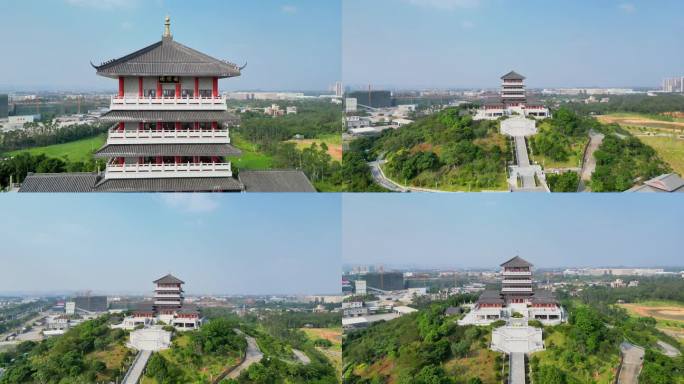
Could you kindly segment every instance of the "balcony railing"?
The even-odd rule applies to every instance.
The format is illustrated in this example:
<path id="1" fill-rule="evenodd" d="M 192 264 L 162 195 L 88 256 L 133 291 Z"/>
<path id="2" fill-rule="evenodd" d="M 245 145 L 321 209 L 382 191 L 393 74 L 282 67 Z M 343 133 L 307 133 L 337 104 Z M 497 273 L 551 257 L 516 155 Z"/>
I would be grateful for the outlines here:
<path id="1" fill-rule="evenodd" d="M 163 144 L 186 143 L 209 144 L 230 144 L 229 130 L 224 128 L 212 130 L 177 130 L 173 129 L 167 130 L 119 130 L 113 127 L 109 132 L 107 140 L 107 144 Z"/>
<path id="2" fill-rule="evenodd" d="M 504 284 L 526 284 L 530 285 L 532 284 L 532 280 L 507 280 L 505 279 L 501 281 Z"/>
<path id="3" fill-rule="evenodd" d="M 178 301 L 168 301 L 164 300 L 162 301 L 156 301 L 155 300 L 154 305 L 181 305 L 181 303 L 178 299 Z"/>
<path id="4" fill-rule="evenodd" d="M 532 292 L 532 288 L 520 287 L 503 287 L 502 290 L 502 292 Z"/>
<path id="5" fill-rule="evenodd" d="M 132 96 L 111 96 L 110 110 L 227 110 L 226 98 L 222 96 L 212 97 L 204 97 L 156 98 Z"/>
<path id="6" fill-rule="evenodd" d="M 105 177 L 111 179 L 131 179 L 146 178 L 201 177 L 232 177 L 231 163 L 182 163 L 160 164 L 115 164 L 111 163 L 106 166 L 106 173 Z"/>
<path id="7" fill-rule="evenodd" d="M 502 274 L 504 276 L 530 276 L 532 275 L 531 271 L 503 271 Z"/>

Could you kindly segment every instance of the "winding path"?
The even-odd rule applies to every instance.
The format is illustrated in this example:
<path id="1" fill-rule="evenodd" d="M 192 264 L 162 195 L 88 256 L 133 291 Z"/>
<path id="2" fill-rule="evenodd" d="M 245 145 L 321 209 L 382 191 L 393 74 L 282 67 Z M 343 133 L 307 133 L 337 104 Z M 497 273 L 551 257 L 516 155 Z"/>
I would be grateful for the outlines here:
<path id="1" fill-rule="evenodd" d="M 645 352 L 643 348 L 634 345 L 627 342 L 623 342 L 620 347 L 623 358 L 618 377 L 617 384 L 638 384 L 638 377 L 643 363 L 643 359 Z"/>
<path id="2" fill-rule="evenodd" d="M 237 378 L 243 371 L 247 369 L 253 364 L 258 362 L 262 360 L 263 354 L 260 350 L 254 338 L 250 336 L 244 335 L 247 342 L 247 349 L 245 354 L 245 358 L 242 363 L 230 372 L 226 377 L 229 378 Z M 236 332 L 243 333 L 237 329 Z"/>
<path id="3" fill-rule="evenodd" d="M 596 167 L 596 160 L 593 153 L 599 148 L 605 136 L 602 134 L 591 131 L 589 134 L 590 140 L 585 151 L 582 163 L 582 168 L 580 172 L 580 181 L 578 185 L 578 192 L 590 192 L 590 190 L 587 186 Z"/>
<path id="4" fill-rule="evenodd" d="M 299 362 L 305 365 L 306 365 L 310 364 L 311 360 L 310 359 L 305 353 L 301 351 L 296 349 L 292 349 L 293 353 Z"/>

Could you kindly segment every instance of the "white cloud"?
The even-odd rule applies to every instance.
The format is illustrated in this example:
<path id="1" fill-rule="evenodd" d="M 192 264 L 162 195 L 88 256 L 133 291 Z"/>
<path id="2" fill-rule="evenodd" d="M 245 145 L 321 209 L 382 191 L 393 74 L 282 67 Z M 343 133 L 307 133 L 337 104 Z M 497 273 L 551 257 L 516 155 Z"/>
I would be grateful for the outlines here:
<path id="1" fill-rule="evenodd" d="M 297 7 L 293 5 L 284 5 L 281 7 L 281 11 L 284 13 L 291 14 L 295 14 L 297 11 Z"/>
<path id="2" fill-rule="evenodd" d="M 636 7 L 634 4 L 628 3 L 623 3 L 619 5 L 619 9 L 627 13 L 633 13 L 636 11 Z"/>
<path id="3" fill-rule="evenodd" d="M 451 10 L 459 8 L 473 8 L 479 6 L 481 0 L 404 0 L 410 3 L 415 5 L 429 7 L 445 10 Z"/>
<path id="4" fill-rule="evenodd" d="M 107 10 L 125 8 L 131 8 L 137 5 L 138 0 L 65 0 L 68 5 L 80 7 L 85 7 L 90 8 Z"/>
<path id="5" fill-rule="evenodd" d="M 219 206 L 219 204 L 214 196 L 209 194 L 191 193 L 193 194 L 161 194 L 161 201 L 166 205 L 171 208 L 179 210 L 185 213 L 203 213 L 215 211 Z"/>

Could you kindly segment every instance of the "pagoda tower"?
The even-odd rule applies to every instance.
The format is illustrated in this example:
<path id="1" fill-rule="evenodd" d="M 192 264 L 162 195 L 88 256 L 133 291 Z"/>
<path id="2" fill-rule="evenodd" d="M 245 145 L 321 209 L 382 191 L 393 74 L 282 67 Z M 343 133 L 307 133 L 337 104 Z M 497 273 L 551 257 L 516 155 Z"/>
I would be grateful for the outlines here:
<path id="1" fill-rule="evenodd" d="M 525 77 L 513 71 L 512 71 L 501 77 L 502 82 L 501 99 L 505 106 L 510 106 L 515 107 L 520 106 L 524 106 L 526 102 L 526 94 L 524 82 Z"/>
<path id="2" fill-rule="evenodd" d="M 182 287 L 184 283 L 183 281 L 168 273 L 167 275 L 154 281 L 155 286 L 154 295 L 154 301 L 153 308 L 159 313 L 166 313 L 177 310 L 183 307 L 184 296 L 184 292 Z"/>
<path id="3" fill-rule="evenodd" d="M 515 257 L 501 264 L 503 277 L 501 293 L 506 304 L 528 304 L 533 293 L 531 264 L 518 256 Z"/>
<path id="4" fill-rule="evenodd" d="M 105 145 L 96 152 L 95 156 L 108 159 L 104 175 L 94 188 L 100 191 L 241 191 L 242 185 L 233 175 L 230 162 L 227 157 L 241 154 L 239 150 L 230 145 L 229 126 L 238 119 L 227 110 L 226 99 L 219 94 L 218 79 L 240 76 L 242 68 L 230 62 L 214 58 L 176 42 L 171 34 L 170 19 L 167 15 L 161 41 L 119 58 L 94 66 L 98 75 L 118 80 L 118 93 L 111 98 L 110 111 L 101 117 L 101 121 L 112 123 Z"/>

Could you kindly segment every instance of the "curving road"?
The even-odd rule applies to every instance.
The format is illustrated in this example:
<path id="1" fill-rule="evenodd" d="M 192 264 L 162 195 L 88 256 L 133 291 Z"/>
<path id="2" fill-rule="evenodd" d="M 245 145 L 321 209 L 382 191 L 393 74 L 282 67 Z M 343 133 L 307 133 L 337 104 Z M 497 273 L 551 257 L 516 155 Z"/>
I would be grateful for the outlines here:
<path id="1" fill-rule="evenodd" d="M 250 336 L 244 335 L 247 342 L 247 349 L 245 354 L 245 358 L 242 363 L 230 372 L 226 377 L 229 378 L 237 378 L 243 371 L 247 369 L 253 364 L 258 362 L 262 360 L 263 354 L 260 350 L 254 338 Z M 243 333 L 237 329 L 236 332 Z"/>
<path id="2" fill-rule="evenodd" d="M 620 347 L 623 358 L 622 364 L 619 373 L 617 384 L 638 384 L 638 377 L 643 363 L 643 359 L 645 352 L 643 348 L 634 345 L 627 342 L 623 342 Z"/>
<path id="3" fill-rule="evenodd" d="M 582 168 L 580 172 L 580 181 L 578 187 L 578 192 L 591 192 L 587 186 L 596 167 L 596 160 L 593 155 L 594 153 L 599 147 L 603 141 L 605 135 L 591 131 L 589 134 L 590 140 L 585 151 L 582 163 Z"/>

